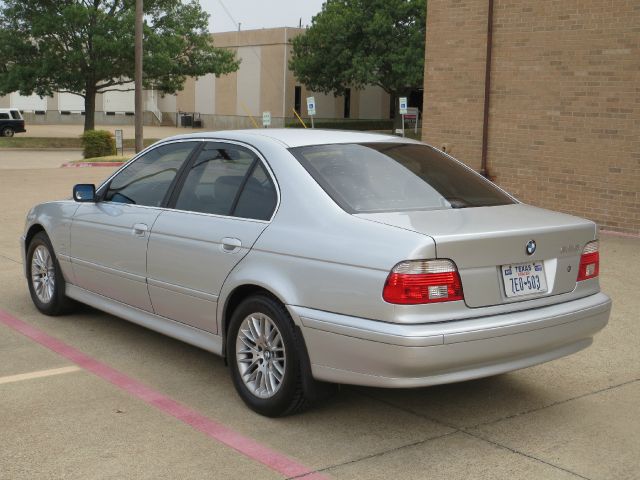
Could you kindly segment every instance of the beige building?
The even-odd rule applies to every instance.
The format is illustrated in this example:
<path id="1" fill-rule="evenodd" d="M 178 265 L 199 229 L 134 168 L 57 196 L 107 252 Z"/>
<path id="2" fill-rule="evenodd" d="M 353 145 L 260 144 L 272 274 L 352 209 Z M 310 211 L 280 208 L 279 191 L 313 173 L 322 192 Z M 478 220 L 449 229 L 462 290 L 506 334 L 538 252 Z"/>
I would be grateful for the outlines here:
<path id="1" fill-rule="evenodd" d="M 189 121 L 200 120 L 203 127 L 208 129 L 253 128 L 252 118 L 261 128 L 263 112 L 271 112 L 273 128 L 295 121 L 294 108 L 308 122 L 306 100 L 307 96 L 314 96 L 316 103 L 316 119 L 388 119 L 390 114 L 390 96 L 378 87 L 370 87 L 363 90 L 351 90 L 348 95 L 339 97 L 311 92 L 297 82 L 288 65 L 291 53 L 290 39 L 302 33 L 305 29 L 291 28 L 266 29 L 228 32 L 212 34 L 215 46 L 233 50 L 241 61 L 239 71 L 216 78 L 213 74 L 187 80 L 182 91 L 175 95 L 160 96 L 154 91 L 146 91 L 145 108 L 145 124 L 181 125 L 183 116 L 187 116 Z M 12 107 L 22 110 L 28 123 L 83 123 L 84 102 L 81 96 L 65 93 L 57 93 L 52 97 L 41 98 L 36 95 L 25 97 L 16 93 L 0 98 L 0 107 Z M 109 92 L 96 96 L 96 124 L 133 124 L 134 94 L 133 90 L 124 92 Z M 133 84 L 122 88 L 133 88 Z"/>
<path id="2" fill-rule="evenodd" d="M 188 79 L 184 88 L 177 96 L 166 96 L 158 101 L 164 117 L 176 119 L 176 112 L 199 112 L 204 127 L 213 129 L 253 127 L 251 116 L 261 126 L 263 111 L 271 112 L 272 126 L 282 126 L 286 120 L 293 121 L 295 108 L 303 117 L 307 117 L 306 100 L 307 96 L 314 96 L 317 110 L 316 119 L 350 118 L 355 119 L 388 119 L 390 112 L 390 96 L 378 87 L 370 87 L 363 90 L 351 90 L 347 96 L 337 97 L 311 92 L 297 82 L 288 65 L 291 53 L 290 39 L 304 32 L 304 28 L 279 28 L 219 33 L 213 34 L 215 46 L 234 50 L 241 63 L 237 72 L 217 78 L 212 74 L 196 79 Z"/>
<path id="3" fill-rule="evenodd" d="M 493 0 L 493 36 L 488 48 L 489 1 L 485 0 L 428 0 L 427 22 L 423 140 L 438 146 L 445 146 L 452 154 L 480 171 L 484 147 L 488 174 L 522 201 L 587 217 L 599 223 L 601 228 L 640 235 L 640 8 L 637 0 L 585 1 L 563 1 Z M 488 51 L 491 59 L 489 66 L 489 94 L 485 97 L 485 79 Z M 488 108 L 486 119 L 483 111 L 487 100 Z"/>

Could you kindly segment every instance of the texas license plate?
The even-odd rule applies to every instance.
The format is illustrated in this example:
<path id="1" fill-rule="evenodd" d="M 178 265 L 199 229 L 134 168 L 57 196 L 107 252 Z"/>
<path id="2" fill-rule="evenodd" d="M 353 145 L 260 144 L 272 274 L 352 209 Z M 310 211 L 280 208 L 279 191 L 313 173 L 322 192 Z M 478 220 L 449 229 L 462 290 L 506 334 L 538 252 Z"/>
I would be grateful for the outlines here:
<path id="1" fill-rule="evenodd" d="M 547 292 L 547 287 L 543 261 L 506 265 L 501 266 L 502 275 L 504 281 L 505 293 L 507 297 L 514 297 Z"/>

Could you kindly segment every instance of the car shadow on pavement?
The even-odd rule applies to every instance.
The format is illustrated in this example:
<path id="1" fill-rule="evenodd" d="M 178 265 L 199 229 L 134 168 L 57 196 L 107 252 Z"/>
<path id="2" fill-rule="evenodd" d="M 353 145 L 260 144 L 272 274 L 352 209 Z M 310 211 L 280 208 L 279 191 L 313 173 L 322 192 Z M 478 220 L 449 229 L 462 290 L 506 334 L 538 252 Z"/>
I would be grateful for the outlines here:
<path id="1" fill-rule="evenodd" d="M 482 379 L 444 385 L 413 389 L 387 389 L 351 386 L 341 386 L 330 396 L 314 407 L 315 414 L 327 413 L 354 398 L 364 397 L 396 409 L 454 428 L 464 428 L 509 417 L 548 405 L 554 401 L 537 383 L 529 381 L 525 370 Z M 185 377 L 185 382 L 195 382 L 199 388 L 212 388 L 220 392 L 220 385 L 228 386 L 229 390 L 224 394 L 235 397 L 224 359 L 214 354 L 113 316 L 85 305 L 79 305 L 75 313 L 55 319 L 65 332 L 65 337 L 80 349 L 85 348 L 91 353 L 99 349 L 102 362 L 116 363 L 115 367 L 156 377 L 155 371 L 170 371 L 172 375 Z"/>

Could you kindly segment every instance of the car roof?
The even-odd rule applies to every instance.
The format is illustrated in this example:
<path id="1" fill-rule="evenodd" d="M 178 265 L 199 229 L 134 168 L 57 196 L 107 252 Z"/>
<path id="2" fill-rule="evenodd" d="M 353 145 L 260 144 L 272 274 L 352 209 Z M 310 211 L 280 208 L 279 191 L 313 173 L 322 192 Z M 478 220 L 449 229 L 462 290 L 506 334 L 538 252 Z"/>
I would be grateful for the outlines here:
<path id="1" fill-rule="evenodd" d="M 205 132 L 181 135 L 164 139 L 163 141 L 194 138 L 200 139 L 205 138 L 233 140 L 247 142 L 260 139 L 276 141 L 289 148 L 312 145 L 343 143 L 388 142 L 413 142 L 413 141 L 392 135 L 353 131 L 310 129 L 288 128 L 290 129 L 255 129 L 220 131 Z"/>

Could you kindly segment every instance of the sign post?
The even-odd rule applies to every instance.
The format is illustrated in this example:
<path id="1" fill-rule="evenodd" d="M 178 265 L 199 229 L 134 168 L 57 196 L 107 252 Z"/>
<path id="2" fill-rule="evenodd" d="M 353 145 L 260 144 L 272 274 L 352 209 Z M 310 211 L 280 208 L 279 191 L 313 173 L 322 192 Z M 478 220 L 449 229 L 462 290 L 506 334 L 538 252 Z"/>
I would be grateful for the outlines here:
<path id="1" fill-rule="evenodd" d="M 419 115 L 419 110 L 416 106 L 407 108 L 407 112 L 404 116 L 405 122 L 406 127 L 407 123 L 414 122 L 413 128 L 416 135 L 418 132 L 418 124 L 420 113 Z"/>
<path id="2" fill-rule="evenodd" d="M 407 114 L 408 110 L 408 106 L 407 97 L 400 97 L 399 100 L 399 112 L 402 116 L 402 135 L 404 138 L 405 134 L 405 115 Z"/>
<path id="3" fill-rule="evenodd" d="M 123 148 L 123 130 L 121 129 L 116 129 L 115 131 L 115 135 L 116 153 L 120 150 L 122 156 L 124 155 Z"/>
<path id="4" fill-rule="evenodd" d="M 314 127 L 314 120 L 313 118 L 316 114 L 316 107 L 315 98 L 313 97 L 307 97 L 307 107 L 308 113 L 311 119 L 311 125 L 313 129 Z"/>
<path id="5" fill-rule="evenodd" d="M 265 111 L 264 113 L 263 111 L 262 124 L 263 122 L 263 127 L 266 128 L 270 127 L 271 123 L 271 112 L 269 111 Z"/>

